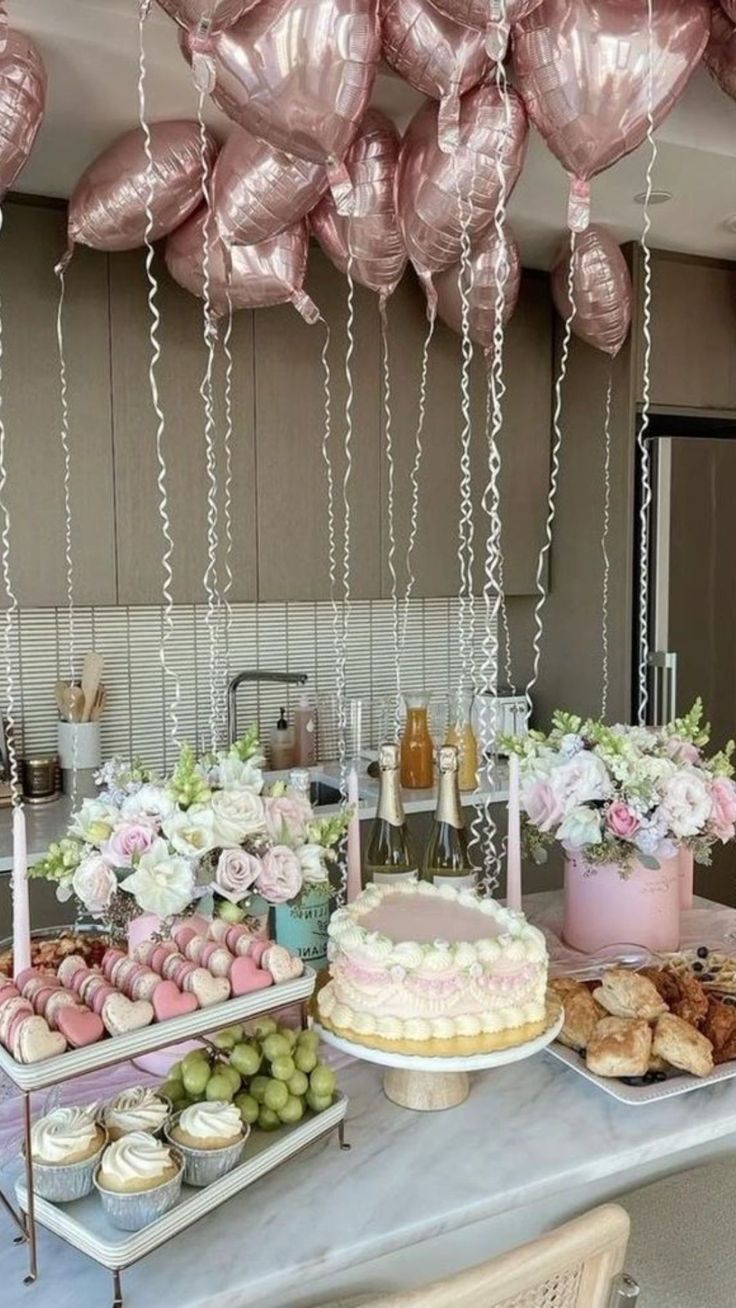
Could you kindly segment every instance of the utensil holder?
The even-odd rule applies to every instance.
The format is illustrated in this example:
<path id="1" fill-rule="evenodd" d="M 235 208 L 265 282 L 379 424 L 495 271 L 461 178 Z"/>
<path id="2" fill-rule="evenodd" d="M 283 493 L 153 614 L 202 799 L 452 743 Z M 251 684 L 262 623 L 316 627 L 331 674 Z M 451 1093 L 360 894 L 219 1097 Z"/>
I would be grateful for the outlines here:
<path id="1" fill-rule="evenodd" d="M 63 789 L 65 793 L 71 793 L 73 773 L 76 769 L 77 776 L 76 794 L 80 798 L 91 797 L 96 794 L 94 775 L 101 763 L 100 722 L 73 723 L 61 720 L 58 723 L 58 752 L 62 775 Z"/>

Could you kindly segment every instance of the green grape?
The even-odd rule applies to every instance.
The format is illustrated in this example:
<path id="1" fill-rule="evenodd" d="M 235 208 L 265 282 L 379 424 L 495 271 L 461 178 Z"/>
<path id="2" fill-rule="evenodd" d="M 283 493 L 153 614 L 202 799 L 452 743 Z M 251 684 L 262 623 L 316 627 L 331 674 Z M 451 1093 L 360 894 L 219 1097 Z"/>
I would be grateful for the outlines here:
<path id="1" fill-rule="evenodd" d="M 324 1111 L 332 1105 L 332 1096 L 321 1096 L 316 1094 L 310 1087 L 306 1095 L 306 1101 L 310 1109 L 317 1113 Z"/>
<path id="2" fill-rule="evenodd" d="M 191 1067 L 202 1062 L 208 1063 L 208 1052 L 203 1047 L 189 1052 L 180 1063 L 183 1080 L 184 1073 Z"/>
<path id="3" fill-rule="evenodd" d="M 260 1068 L 262 1059 L 260 1052 L 253 1044 L 243 1043 L 237 1043 L 230 1056 L 230 1065 L 236 1069 L 242 1076 L 248 1077 L 254 1076 Z"/>
<path id="4" fill-rule="evenodd" d="M 295 1070 L 292 1076 L 287 1083 L 289 1092 L 292 1096 L 301 1097 L 305 1094 L 309 1086 L 308 1076 L 300 1070 Z"/>
<path id="5" fill-rule="evenodd" d="M 277 1033 L 279 1036 L 288 1041 L 291 1050 L 293 1049 L 297 1042 L 297 1032 L 291 1028 L 285 1027 L 279 1027 Z"/>
<path id="6" fill-rule="evenodd" d="M 272 1131 L 277 1129 L 281 1124 L 279 1117 L 275 1112 L 263 1105 L 260 1109 L 258 1119 L 258 1124 L 259 1128 L 265 1131 Z"/>
<path id="7" fill-rule="evenodd" d="M 300 1071 L 306 1074 L 311 1073 L 318 1063 L 318 1056 L 316 1050 L 306 1045 L 297 1044 L 293 1057 L 296 1068 Z"/>
<path id="8" fill-rule="evenodd" d="M 243 921 L 246 915 L 245 911 L 237 905 L 223 899 L 219 905 L 218 914 L 223 920 L 232 924 L 238 924 Z"/>
<path id="9" fill-rule="evenodd" d="M 229 1079 L 232 1085 L 232 1091 L 233 1095 L 237 1094 L 240 1090 L 242 1086 L 242 1078 L 238 1070 L 229 1064 L 220 1064 L 217 1068 L 218 1072 Z"/>
<path id="10" fill-rule="evenodd" d="M 191 1098 L 203 1095 L 210 1079 L 210 1065 L 201 1058 L 183 1069 L 183 1088 Z"/>
<path id="11" fill-rule="evenodd" d="M 283 1036 L 275 1033 L 269 1035 L 263 1040 L 262 1045 L 263 1052 L 267 1060 L 272 1063 L 277 1058 L 289 1056 L 291 1052 L 291 1045 Z"/>
<path id="12" fill-rule="evenodd" d="M 276 1112 L 280 1112 L 289 1099 L 289 1093 L 286 1084 L 282 1081 L 274 1080 L 270 1080 L 265 1088 L 263 1101 L 266 1107 Z"/>
<path id="13" fill-rule="evenodd" d="M 336 1086 L 336 1078 L 334 1073 L 331 1068 L 324 1064 L 318 1064 L 312 1072 L 310 1076 L 310 1088 L 318 1097 L 332 1097 Z"/>
<path id="14" fill-rule="evenodd" d="M 259 1040 L 263 1040 L 270 1035 L 277 1032 L 277 1024 L 272 1018 L 265 1016 L 256 1020 L 251 1029 L 251 1033 Z"/>
<path id="15" fill-rule="evenodd" d="M 253 1098 L 257 1100 L 261 1105 L 264 1102 L 265 1090 L 269 1082 L 269 1078 L 263 1075 L 258 1075 L 250 1081 L 249 1091 Z"/>
<path id="16" fill-rule="evenodd" d="M 285 1082 L 290 1080 L 296 1070 L 294 1060 L 289 1056 L 285 1056 L 274 1059 L 271 1065 L 271 1069 L 272 1075 L 276 1080 Z"/>
<path id="17" fill-rule="evenodd" d="M 290 1095 L 281 1109 L 278 1110 L 279 1117 L 282 1122 L 288 1124 L 292 1124 L 300 1121 L 304 1114 L 304 1106 L 302 1100 L 296 1096 Z"/>
<path id="18" fill-rule="evenodd" d="M 158 1092 L 159 1094 L 173 1102 L 174 1100 L 183 1096 L 183 1083 L 179 1080 L 172 1080 L 168 1079 L 160 1085 Z"/>
<path id="19" fill-rule="evenodd" d="M 241 1118 L 245 1124 L 254 1125 L 258 1120 L 260 1108 L 259 1104 L 253 1096 L 247 1093 L 241 1093 L 235 1098 L 234 1102 L 240 1113 Z"/>
<path id="20" fill-rule="evenodd" d="M 320 1038 L 317 1032 L 312 1029 L 307 1028 L 302 1030 L 298 1033 L 297 1042 L 300 1047 L 314 1048 L 315 1052 L 319 1045 Z"/>
<path id="21" fill-rule="evenodd" d="M 178 1061 L 170 1068 L 166 1080 L 169 1081 L 176 1081 L 181 1083 L 182 1075 L 182 1062 Z"/>
<path id="22" fill-rule="evenodd" d="M 237 1043 L 242 1040 L 243 1034 L 243 1026 L 234 1026 L 216 1033 L 212 1038 L 212 1042 L 216 1048 L 224 1050 L 232 1050 Z"/>
<path id="23" fill-rule="evenodd" d="M 205 1092 L 207 1101 L 218 1101 L 229 1102 L 233 1097 L 234 1092 L 231 1079 L 222 1072 L 215 1072 L 208 1081 Z"/>
<path id="24" fill-rule="evenodd" d="M 191 1101 L 188 1097 L 181 1097 L 172 1100 L 172 1108 L 174 1112 L 181 1112 L 182 1110 L 190 1105 Z"/>

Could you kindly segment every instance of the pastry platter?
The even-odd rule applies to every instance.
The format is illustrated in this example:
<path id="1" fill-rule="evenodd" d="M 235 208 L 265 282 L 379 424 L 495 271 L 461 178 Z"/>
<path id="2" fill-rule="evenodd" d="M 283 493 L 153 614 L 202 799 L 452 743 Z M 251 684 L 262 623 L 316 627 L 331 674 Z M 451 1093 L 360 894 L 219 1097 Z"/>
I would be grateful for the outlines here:
<path id="1" fill-rule="evenodd" d="M 641 1085 L 630 1084 L 618 1078 L 598 1076 L 587 1069 L 583 1055 L 556 1042 L 549 1045 L 546 1052 L 586 1080 L 620 1102 L 630 1105 L 637 1105 L 653 1103 L 726 1082 L 736 1077 L 736 1060 L 716 1066 L 711 1073 L 703 1077 L 674 1071 L 663 1080 Z"/>
<path id="2" fill-rule="evenodd" d="M 556 1038 L 563 1025 L 564 1016 L 560 1002 L 555 1000 L 548 1008 L 550 1023 L 542 1034 L 525 1043 L 489 1052 L 463 1056 L 425 1057 L 391 1052 L 348 1040 L 336 1034 L 329 1028 L 316 1022 L 314 1027 L 324 1042 L 355 1058 L 377 1064 L 385 1068 L 383 1086 L 386 1097 L 400 1106 L 423 1111 L 439 1110 L 459 1105 L 467 1098 L 470 1088 L 469 1074 L 476 1071 L 484 1071 L 521 1061 L 546 1049 Z"/>

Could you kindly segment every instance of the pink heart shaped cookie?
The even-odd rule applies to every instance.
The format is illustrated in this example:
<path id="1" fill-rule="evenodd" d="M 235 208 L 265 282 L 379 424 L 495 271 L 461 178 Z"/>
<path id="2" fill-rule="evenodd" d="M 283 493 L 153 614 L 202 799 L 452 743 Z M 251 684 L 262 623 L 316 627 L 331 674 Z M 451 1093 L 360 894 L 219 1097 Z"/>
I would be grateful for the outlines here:
<path id="1" fill-rule="evenodd" d="M 56 1017 L 56 1027 L 64 1036 L 71 1047 L 80 1048 L 94 1043 L 103 1038 L 104 1034 L 104 1027 L 100 1017 L 93 1012 L 80 1006 L 74 1007 L 68 1006 L 60 1009 Z"/>
<path id="2" fill-rule="evenodd" d="M 235 958 L 231 968 L 229 978 L 233 996 L 238 996 L 273 985 L 273 979 L 270 973 L 259 968 L 250 956 Z"/>
<path id="3" fill-rule="evenodd" d="M 261 959 L 262 966 L 268 970 L 277 984 L 300 977 L 304 970 L 304 964 L 301 958 L 291 954 L 287 949 L 282 946 L 271 944 L 264 952 Z"/>
<path id="4" fill-rule="evenodd" d="M 148 1001 L 133 1001 L 121 994 L 115 993 L 107 997 L 102 1012 L 102 1019 L 107 1030 L 113 1035 L 125 1034 L 148 1026 L 154 1019 L 154 1008 Z"/>
<path id="5" fill-rule="evenodd" d="M 160 981 L 152 996 L 152 1004 L 157 1022 L 183 1016 L 196 1011 L 199 1005 L 195 994 L 182 993 L 172 981 Z"/>
<path id="6" fill-rule="evenodd" d="M 205 1008 L 225 1001 L 229 998 L 231 991 L 230 984 L 227 978 L 214 977 L 206 969 L 196 968 L 186 979 L 185 984 L 188 991 L 195 996 L 201 1008 Z"/>
<path id="7" fill-rule="evenodd" d="M 62 1033 L 51 1030 L 43 1017 L 33 1016 L 27 1018 L 19 1029 L 15 1045 L 15 1053 L 18 1060 L 25 1064 L 33 1064 L 59 1055 L 65 1052 L 68 1043 Z"/>

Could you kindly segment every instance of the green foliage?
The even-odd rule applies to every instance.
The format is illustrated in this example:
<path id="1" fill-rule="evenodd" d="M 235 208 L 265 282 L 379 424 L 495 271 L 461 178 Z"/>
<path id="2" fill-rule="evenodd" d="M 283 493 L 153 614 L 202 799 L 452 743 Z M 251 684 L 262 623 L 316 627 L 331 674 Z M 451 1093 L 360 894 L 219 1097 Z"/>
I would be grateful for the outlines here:
<path id="1" fill-rule="evenodd" d="M 85 842 L 75 837 L 67 836 L 51 844 L 46 855 L 28 870 L 28 878 L 45 879 L 61 883 L 70 881 L 85 854 Z"/>

